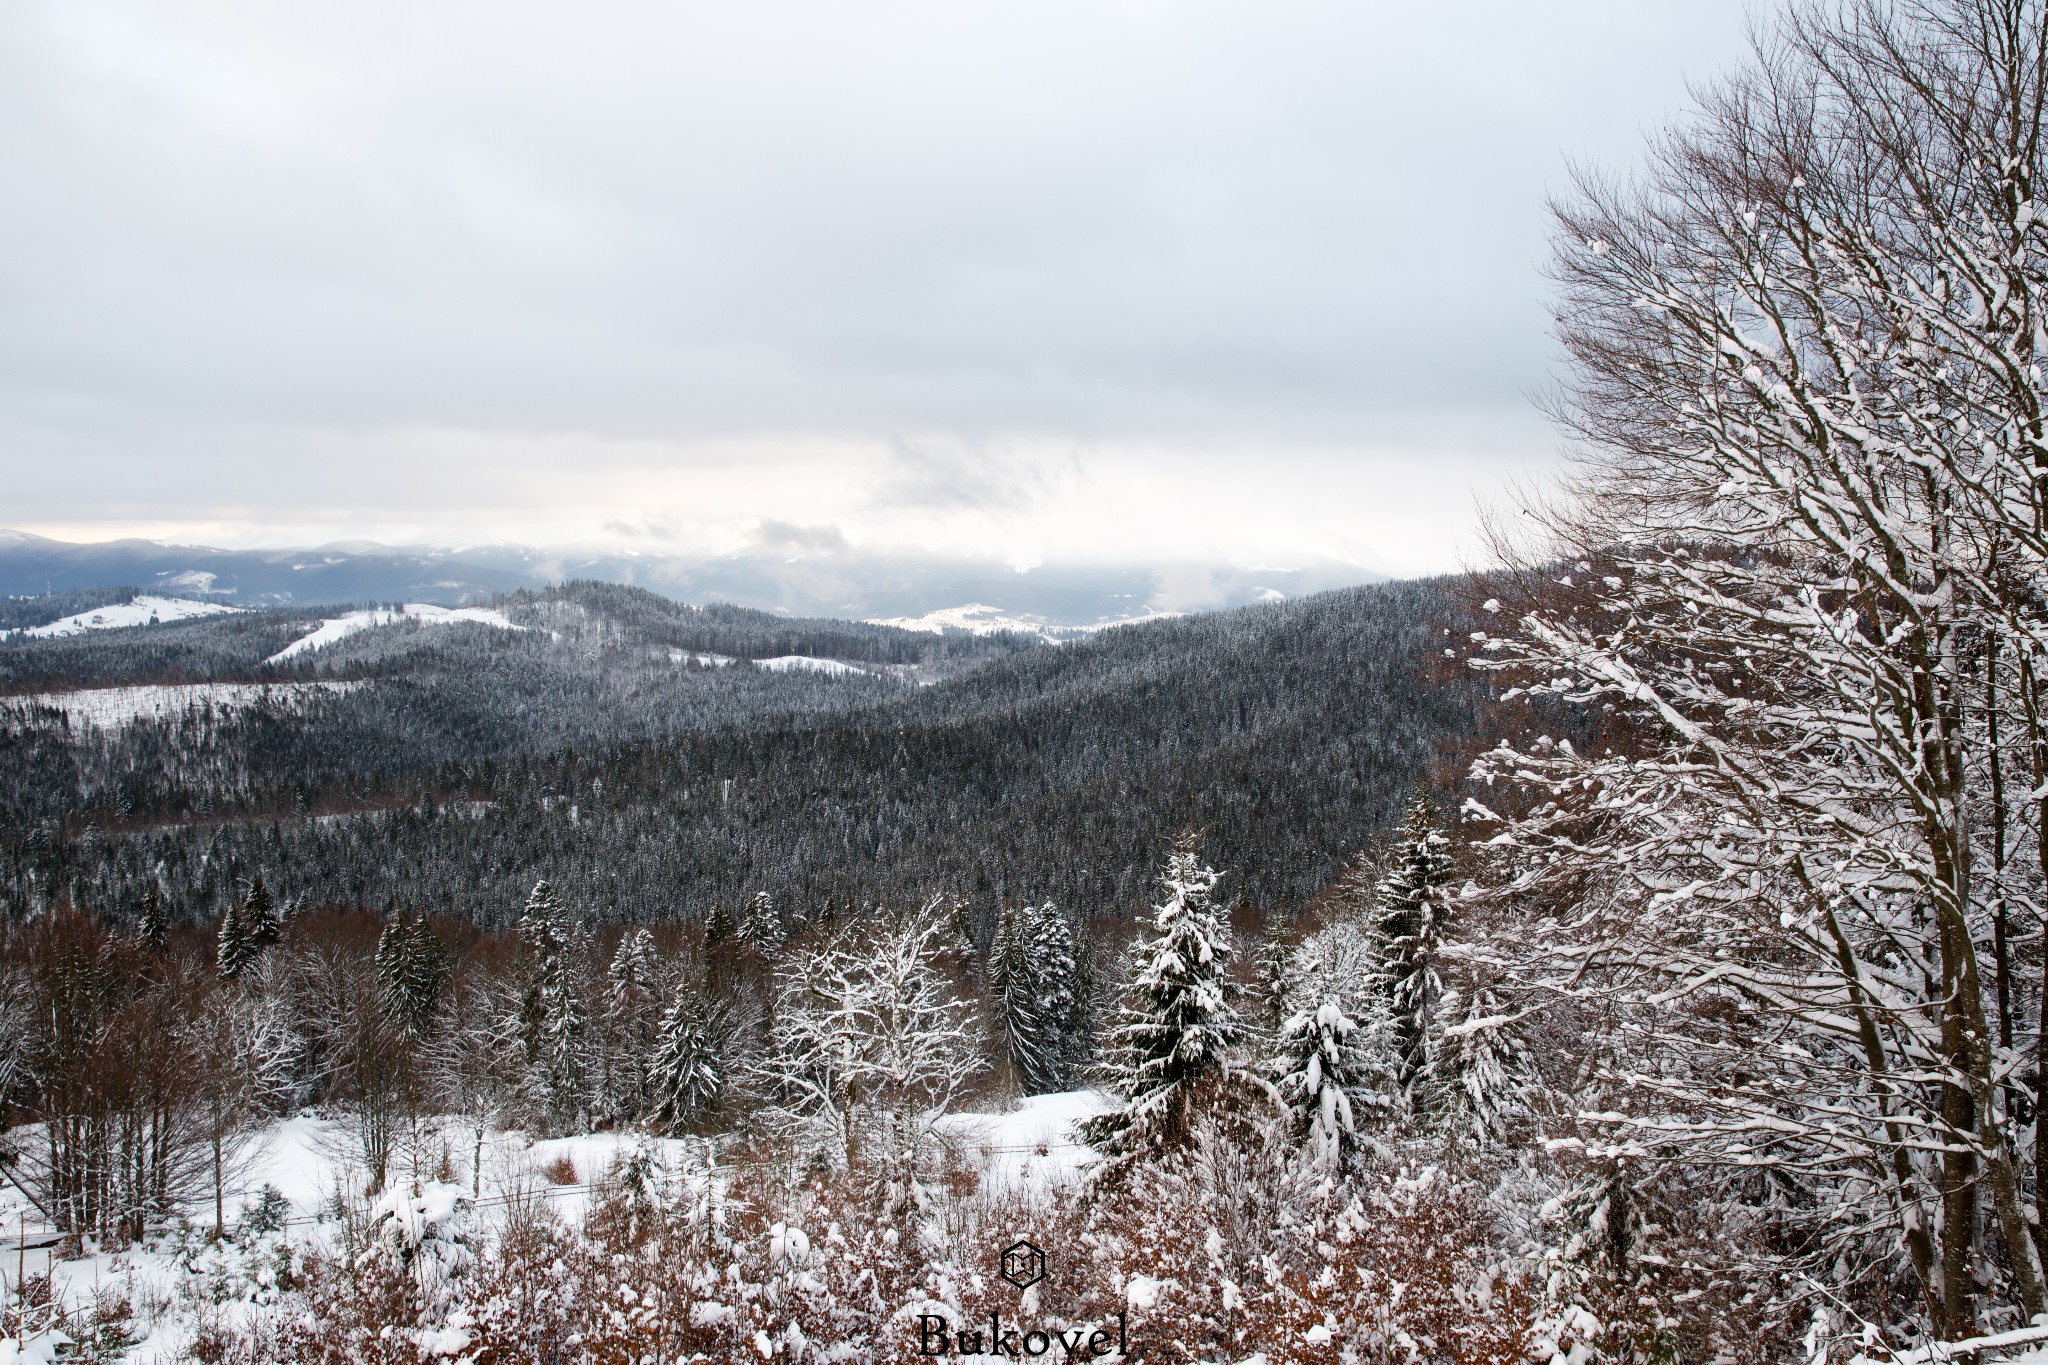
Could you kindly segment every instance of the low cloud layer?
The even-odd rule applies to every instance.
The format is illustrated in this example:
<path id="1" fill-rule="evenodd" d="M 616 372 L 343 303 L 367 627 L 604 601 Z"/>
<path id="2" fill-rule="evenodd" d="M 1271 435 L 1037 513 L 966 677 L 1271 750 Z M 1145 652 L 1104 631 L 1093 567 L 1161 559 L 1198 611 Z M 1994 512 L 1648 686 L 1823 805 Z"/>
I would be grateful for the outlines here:
<path id="1" fill-rule="evenodd" d="M 1542 200 L 1575 156 L 1616 164 L 1742 48 L 1741 5 L 1036 4 L 397 4 L 325 7 L 31 1 L 0 12 L 0 171 L 11 188 L 0 230 L 0 462 L 11 524 L 73 537 L 138 532 L 242 544 L 330 539 L 581 542 L 640 538 L 707 552 L 748 543 L 766 523 L 836 526 L 852 543 L 1008 558 L 1336 556 L 1396 572 L 1449 567 L 1472 552 L 1472 497 L 1548 460 L 1554 441 L 1525 400 L 1546 378 Z"/>

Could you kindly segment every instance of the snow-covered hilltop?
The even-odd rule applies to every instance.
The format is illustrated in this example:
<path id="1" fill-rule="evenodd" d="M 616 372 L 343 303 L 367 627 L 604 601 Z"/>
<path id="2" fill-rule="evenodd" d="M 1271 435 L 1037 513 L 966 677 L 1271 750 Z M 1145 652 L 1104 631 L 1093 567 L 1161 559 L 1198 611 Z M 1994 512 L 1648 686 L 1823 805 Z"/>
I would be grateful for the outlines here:
<path id="1" fill-rule="evenodd" d="M 415 601 L 396 609 L 386 608 L 365 609 L 322 620 L 314 630 L 270 657 L 266 662 L 279 663 L 322 648 L 354 634 L 377 627 L 409 621 L 425 626 L 471 623 L 507 630 L 526 630 L 495 609 L 471 607 L 449 608 Z"/>
<path id="2" fill-rule="evenodd" d="M 128 602 L 92 608 L 41 626 L 27 628 L 14 634 L 27 638 L 54 638 L 70 636 L 96 630 L 138 627 L 234 612 L 239 609 L 221 603 L 146 594 L 137 596 Z"/>

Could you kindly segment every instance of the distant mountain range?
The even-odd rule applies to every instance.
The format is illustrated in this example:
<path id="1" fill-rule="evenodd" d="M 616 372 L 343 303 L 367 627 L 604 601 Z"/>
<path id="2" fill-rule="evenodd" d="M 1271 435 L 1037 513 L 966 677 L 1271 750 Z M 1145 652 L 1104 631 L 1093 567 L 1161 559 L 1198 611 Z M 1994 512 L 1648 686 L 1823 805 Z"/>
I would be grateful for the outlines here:
<path id="1" fill-rule="evenodd" d="M 296 606 L 405 601 L 461 606 L 504 592 L 581 579 L 636 585 L 684 602 L 725 602 L 790 615 L 884 620 L 914 628 L 1022 629 L 1061 632 L 1164 613 L 1240 606 L 1377 581 L 1382 577 L 1346 563 L 1257 569 L 1197 563 L 1107 566 L 1047 565 L 1020 572 L 1002 563 L 864 552 L 846 545 L 779 542 L 717 557 L 554 550 L 520 546 L 396 547 L 354 541 L 302 549 L 228 550 L 133 539 L 80 544 L 0 529 L 0 595 L 24 596 L 118 583 L 153 593 L 252 606 Z"/>

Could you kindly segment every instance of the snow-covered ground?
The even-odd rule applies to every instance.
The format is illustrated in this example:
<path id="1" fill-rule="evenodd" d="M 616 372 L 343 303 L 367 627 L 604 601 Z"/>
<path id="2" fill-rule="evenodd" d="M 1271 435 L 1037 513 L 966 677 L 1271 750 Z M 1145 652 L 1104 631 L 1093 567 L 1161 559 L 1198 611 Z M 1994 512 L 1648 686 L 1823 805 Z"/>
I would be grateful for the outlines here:
<path id="1" fill-rule="evenodd" d="M 360 1198 L 366 1183 L 348 1123 L 305 1114 L 278 1122 L 249 1142 L 235 1162 L 223 1218 L 236 1239 L 216 1245 L 207 1240 L 213 1218 L 211 1191 L 196 1191 L 184 1212 L 185 1224 L 118 1252 L 87 1246 L 84 1254 L 61 1260 L 43 1216 L 15 1185 L 0 1185 L 0 1299 L 18 1276 L 49 1276 L 54 1300 L 75 1313 L 115 1299 L 129 1305 L 131 1341 L 120 1357 L 128 1365 L 163 1365 L 184 1358 L 202 1317 L 218 1322 L 262 1314 L 277 1300 L 275 1273 L 294 1251 L 317 1247 L 335 1251 L 340 1226 L 333 1218 L 338 1198 Z M 517 1203 L 540 1198 L 573 1227 L 585 1216 L 593 1190 L 626 1153 L 644 1145 L 662 1168 L 676 1174 L 706 1171 L 704 1141 L 606 1133 L 533 1141 L 515 1131 L 487 1132 L 476 1175 L 474 1131 L 460 1118 L 434 1121 L 418 1156 L 427 1205 L 476 1195 L 474 1219 L 487 1231 Z M 984 1189 L 1049 1190 L 1072 1180 L 1090 1154 L 1076 1139 L 1072 1124 L 1106 1104 L 1095 1091 L 1027 1098 L 1005 1112 L 951 1114 L 939 1123 L 984 1171 Z M 55 1365 L 59 1337 L 32 1329 L 24 1343 L 0 1340 L 0 1365 Z M 242 1226 L 268 1188 L 283 1196 L 280 1231 L 250 1237 Z M 402 1153 L 394 1154 L 394 1178 L 409 1190 L 411 1173 Z M 425 1168 L 442 1164 L 444 1155 L 451 1184 L 436 1184 Z"/>
<path id="2" fill-rule="evenodd" d="M 27 628 L 11 634 L 32 638 L 53 638 L 73 635 L 92 630 L 126 628 L 233 612 L 240 609 L 220 603 L 151 595 L 139 595 L 127 603 L 94 608 L 38 627 Z"/>
<path id="3" fill-rule="evenodd" d="M 643 1145 L 671 1173 L 705 1169 L 706 1146 L 702 1139 L 652 1137 L 627 1131 L 535 1140 L 517 1131 L 488 1131 L 483 1142 L 480 1181 L 473 1162 L 474 1132 L 464 1119 L 449 1117 L 427 1123 L 422 1165 L 438 1164 L 444 1150 L 456 1184 L 479 1191 L 479 1212 L 487 1216 L 514 1194 L 539 1195 L 573 1225 L 585 1213 L 592 1184 L 604 1178 L 624 1155 Z M 360 1197 L 367 1181 L 347 1122 L 306 1113 L 276 1122 L 250 1140 L 234 1162 L 223 1210 L 230 1229 L 239 1223 L 268 1186 L 283 1196 L 288 1229 L 310 1229 L 343 1192 Z M 986 1189 L 1042 1189 L 1071 1181 L 1092 1155 L 1073 1132 L 1076 1121 L 1103 1110 L 1110 1101 L 1097 1091 L 1027 1097 L 1005 1112 L 948 1114 L 938 1124 L 982 1170 Z M 11 1254 L 18 1228 L 31 1246 L 19 1254 L 29 1275 L 51 1272 L 72 1302 L 89 1302 L 96 1285 L 115 1282 L 122 1276 L 171 1274 L 162 1257 L 138 1249 L 118 1257 L 102 1254 L 69 1261 L 56 1260 L 46 1246 L 48 1225 L 39 1210 L 13 1184 L 0 1180 L 0 1239 Z M 197 1192 L 184 1214 L 194 1228 L 210 1229 L 213 1215 L 210 1189 Z M 394 1154 L 394 1170 L 405 1173 L 404 1155 Z M 573 1169 L 573 1182 L 557 1183 Z"/>
<path id="4" fill-rule="evenodd" d="M 938 609 L 915 617 L 870 618 L 867 623 L 920 632 L 941 633 L 952 628 L 982 635 L 1004 632 L 1038 636 L 1055 643 L 1084 639 L 1104 629 L 1182 615 L 1178 612 L 1148 610 L 1138 615 L 1082 625 L 1060 624 L 1044 616 L 1028 613 L 1011 613 L 987 604 L 975 603 L 962 606 Z"/>
<path id="5" fill-rule="evenodd" d="M 397 609 L 378 608 L 350 612 L 338 617 L 325 619 L 312 631 L 269 658 L 268 662 L 281 662 L 324 647 L 361 631 L 409 620 L 425 625 L 480 624 L 507 630 L 525 630 L 496 609 L 471 607 L 447 608 L 427 603 L 409 603 Z"/>
<path id="6" fill-rule="evenodd" d="M 791 655 L 753 660 L 754 667 L 774 672 L 797 671 L 807 671 L 839 676 L 851 674 L 863 674 L 875 671 L 840 660 L 813 656 Z"/>
<path id="7" fill-rule="evenodd" d="M 175 716 L 203 703 L 221 709 L 241 709 L 264 703 L 285 708 L 297 708 L 316 695 L 342 693 L 367 685 L 359 681 L 324 681 L 270 684 L 213 683 L 134 686 L 36 694 L 0 703 L 0 711 L 23 706 L 51 707 L 63 711 L 72 725 L 112 730 L 140 719 Z"/>
<path id="8" fill-rule="evenodd" d="M 1078 1139 L 1074 1126 L 1081 1120 L 1106 1110 L 1114 1104 L 1110 1097 L 1093 1089 L 1026 1097 L 1006 1112 L 952 1114 L 938 1121 L 940 1130 L 961 1143 L 980 1165 L 987 1185 L 1026 1190 L 1042 1189 L 1072 1180 L 1095 1154 Z"/>
<path id="9" fill-rule="evenodd" d="M 871 618 L 868 623 L 927 633 L 941 633 L 950 629 L 981 635 L 1000 633 L 1035 634 L 1054 641 L 1084 637 L 1100 628 L 1095 626 L 1070 626 L 1058 624 L 1045 617 L 1028 613 L 1010 613 L 988 604 L 972 603 L 961 606 L 937 609 L 914 617 Z"/>
<path id="10" fill-rule="evenodd" d="M 676 665 L 693 664 L 702 667 L 723 667 L 739 662 L 733 657 L 715 653 L 686 651 L 679 648 L 670 647 L 668 651 L 669 662 Z"/>

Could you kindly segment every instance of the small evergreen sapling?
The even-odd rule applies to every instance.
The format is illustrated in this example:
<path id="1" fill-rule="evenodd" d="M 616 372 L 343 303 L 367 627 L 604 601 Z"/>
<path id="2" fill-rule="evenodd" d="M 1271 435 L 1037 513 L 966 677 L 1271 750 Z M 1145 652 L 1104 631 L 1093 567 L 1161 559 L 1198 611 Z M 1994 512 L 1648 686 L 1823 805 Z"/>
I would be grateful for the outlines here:
<path id="1" fill-rule="evenodd" d="M 1442 1096 L 1440 1103 L 1454 1127 L 1481 1147 L 1496 1146 L 1506 1139 L 1511 1125 L 1529 1112 L 1523 1097 L 1528 1079 L 1526 1060 L 1510 1028 L 1511 1020 L 1490 991 L 1477 986 L 1460 1010 L 1456 992 L 1445 996 L 1446 1011 L 1457 1015 L 1456 1021 L 1445 1028 L 1432 1062 L 1434 1084 Z"/>
<path id="2" fill-rule="evenodd" d="M 1354 1168 L 1369 1126 L 1385 1120 L 1393 1110 L 1391 1069 L 1387 1065 L 1385 1009 L 1371 994 L 1365 997 L 1366 1008 L 1376 1016 L 1356 1022 L 1339 996 L 1331 994 L 1313 1009 L 1294 1014 L 1281 1026 L 1277 1053 L 1268 1066 L 1278 1094 L 1290 1113 L 1293 1135 L 1308 1142 L 1307 1165 L 1314 1171 L 1337 1172 Z"/>

